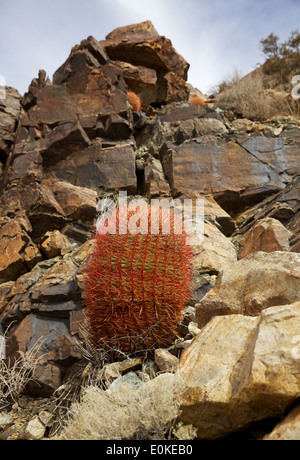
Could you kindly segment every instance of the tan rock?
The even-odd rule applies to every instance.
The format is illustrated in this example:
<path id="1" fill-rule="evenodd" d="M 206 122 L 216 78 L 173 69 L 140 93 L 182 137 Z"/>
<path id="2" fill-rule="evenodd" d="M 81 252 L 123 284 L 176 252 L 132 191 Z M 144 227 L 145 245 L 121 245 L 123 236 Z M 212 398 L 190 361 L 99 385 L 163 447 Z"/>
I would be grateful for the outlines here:
<path id="1" fill-rule="evenodd" d="M 208 222 L 204 222 L 204 235 L 202 243 L 193 247 L 193 266 L 196 273 L 214 272 L 219 272 L 227 266 L 232 264 L 237 261 L 236 249 L 229 239 L 225 237 L 223 233 L 218 230 L 216 226 Z"/>
<path id="2" fill-rule="evenodd" d="M 259 252 L 248 256 L 238 261 L 226 266 L 223 271 L 219 275 L 215 286 L 204 298 L 201 302 L 196 305 L 196 321 L 200 328 L 210 321 L 214 316 L 233 314 L 258 315 L 264 309 L 272 306 L 290 304 L 300 300 L 300 255 L 296 253 L 282 252 L 279 251 L 271 253 Z"/>
<path id="3" fill-rule="evenodd" d="M 198 439 L 216 439 L 246 427 L 250 423 L 269 417 L 282 415 L 287 409 L 300 395 L 299 355 L 296 350 L 295 337 L 299 337 L 300 323 L 300 301 L 292 305 L 274 307 L 266 310 L 258 317 L 248 317 L 240 315 L 231 315 L 223 317 L 216 317 L 202 329 L 190 345 L 183 353 L 175 376 L 182 382 L 182 393 L 179 399 L 182 412 L 180 419 L 187 424 L 191 424 L 198 429 Z"/>
<path id="4" fill-rule="evenodd" d="M 300 406 L 298 406 L 292 410 L 287 417 L 274 428 L 272 432 L 264 437 L 263 440 L 274 441 L 291 441 L 300 440 Z"/>
<path id="5" fill-rule="evenodd" d="M 142 102 L 142 109 L 148 106 L 152 103 L 156 101 L 157 97 L 157 72 L 153 69 L 138 65 L 133 65 L 127 62 L 117 61 L 113 61 L 116 65 L 122 69 L 125 81 L 129 89 L 136 93 L 140 98 Z"/>
<path id="6" fill-rule="evenodd" d="M 240 242 L 240 246 L 238 255 L 239 259 L 245 257 L 249 254 L 261 251 L 265 252 L 284 251 L 288 251 L 290 247 L 289 242 L 292 236 L 292 233 L 284 227 L 282 223 L 276 219 L 270 218 L 266 218 L 261 220 L 246 233 L 242 238 Z"/>
<path id="7" fill-rule="evenodd" d="M 177 146 L 169 142 L 164 145 L 161 150 L 161 158 L 165 174 L 171 186 L 172 195 L 187 194 L 193 191 L 213 195 L 217 202 L 231 215 L 235 215 L 261 200 L 261 198 L 277 192 L 283 188 L 295 175 L 299 174 L 299 139 L 298 130 L 292 130 L 275 138 L 265 136 L 259 133 L 244 137 L 240 136 L 236 142 L 225 139 L 221 141 L 211 135 L 204 135 L 200 138 L 189 140 Z"/>

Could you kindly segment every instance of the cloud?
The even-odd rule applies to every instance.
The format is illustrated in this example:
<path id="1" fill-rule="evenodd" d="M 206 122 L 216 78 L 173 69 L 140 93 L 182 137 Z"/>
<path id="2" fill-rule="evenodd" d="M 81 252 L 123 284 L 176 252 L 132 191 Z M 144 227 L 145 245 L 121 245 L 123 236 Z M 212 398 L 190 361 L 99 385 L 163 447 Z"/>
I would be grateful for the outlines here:
<path id="1" fill-rule="evenodd" d="M 87 0 L 15 0 L 11 2 L 0 0 L 1 27 L 0 32 L 0 75 L 4 76 L 8 85 L 16 87 L 21 93 L 25 92 L 32 78 L 36 77 L 39 69 L 43 68 L 51 78 L 55 71 L 67 58 L 73 46 L 89 35 L 93 35 L 98 40 L 104 39 L 109 32 L 118 27 L 150 19 L 157 31 L 171 40 L 176 50 L 190 63 L 189 80 L 192 84 L 205 92 L 225 78 L 236 69 L 246 73 L 252 70 L 258 62 L 263 60 L 259 45 L 260 39 L 274 32 L 283 40 L 287 39 L 290 31 L 299 27 L 300 7 L 300 0 L 209 0 L 150 0 Z"/>

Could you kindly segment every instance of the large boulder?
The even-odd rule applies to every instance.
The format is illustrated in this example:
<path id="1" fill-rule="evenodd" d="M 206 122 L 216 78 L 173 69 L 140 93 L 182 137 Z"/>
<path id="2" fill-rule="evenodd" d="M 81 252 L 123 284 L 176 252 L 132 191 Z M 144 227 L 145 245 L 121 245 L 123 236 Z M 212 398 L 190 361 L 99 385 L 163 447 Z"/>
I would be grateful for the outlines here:
<path id="1" fill-rule="evenodd" d="M 258 204 L 239 215 L 236 221 L 240 231 L 243 234 L 248 231 L 261 220 L 268 217 L 280 221 L 292 234 L 290 240 L 290 250 L 294 252 L 300 252 L 300 199 L 300 177 L 298 176 L 293 179 L 284 189 L 274 195 L 268 197 Z"/>
<path id="2" fill-rule="evenodd" d="M 190 424 L 197 429 L 199 439 L 217 439 L 243 428 L 254 422 L 282 415 L 300 396 L 299 354 L 296 341 L 299 337 L 300 323 L 300 301 L 291 305 L 274 307 L 266 310 L 258 317 L 235 315 L 216 317 L 202 329 L 187 349 L 183 352 L 176 375 L 182 386 L 182 393 L 179 399 L 181 412 L 180 419 L 186 424 Z"/>
<path id="3" fill-rule="evenodd" d="M 90 241 L 66 254 L 44 261 L 38 262 L 31 271 L 19 277 L 13 284 L 9 283 L 3 284 L 3 297 L 0 321 L 5 329 L 9 329 L 7 336 L 7 357 L 12 359 L 20 353 L 31 350 L 38 343 L 40 347 L 39 353 L 41 358 L 34 375 L 35 383 L 31 385 L 30 391 L 35 394 L 44 395 L 49 395 L 61 385 L 64 374 L 67 369 L 82 358 L 82 354 L 78 347 L 75 337 L 78 337 L 83 320 L 83 306 L 81 300 L 80 284 L 84 265 L 91 248 Z"/>
<path id="4" fill-rule="evenodd" d="M 21 105 L 21 96 L 15 88 L 9 87 L 5 87 L 5 98 L 0 98 L 0 160 L 5 161 L 8 156 L 15 137 L 15 129 L 22 112 Z"/>
<path id="5" fill-rule="evenodd" d="M 244 258 L 225 267 L 219 275 L 215 286 L 196 307 L 196 319 L 199 327 L 203 327 L 206 324 L 215 316 L 232 314 L 259 315 L 262 310 L 272 306 L 290 304 L 300 300 L 300 254 L 280 251 L 271 253 L 259 252 L 251 254 Z"/>
<path id="6" fill-rule="evenodd" d="M 245 257 L 249 254 L 261 251 L 266 252 L 283 251 L 287 251 L 291 248 L 289 242 L 292 236 L 292 233 L 284 227 L 282 223 L 276 219 L 270 218 L 266 218 L 257 222 L 241 239 L 238 256 L 241 258 Z"/>
<path id="7" fill-rule="evenodd" d="M 144 105 L 155 104 L 161 104 L 188 99 L 189 90 L 186 84 L 187 76 L 189 65 L 181 55 L 176 52 L 170 40 L 165 37 L 158 34 L 149 20 L 138 24 L 122 27 L 116 29 L 106 36 L 106 40 L 102 40 L 100 43 L 105 49 L 110 59 L 122 68 L 125 80 L 129 88 L 133 90 L 141 96 Z"/>
<path id="8" fill-rule="evenodd" d="M 29 236 L 24 228 L 18 220 L 8 220 L 0 229 L 0 284 L 12 280 L 16 280 L 20 275 L 29 270 L 37 263 L 42 260 L 42 256 L 40 252 Z"/>
<path id="9" fill-rule="evenodd" d="M 224 209 L 232 215 L 236 215 L 240 212 L 262 200 L 267 196 L 278 192 L 300 172 L 298 159 L 299 151 L 299 137 L 295 129 L 276 137 L 267 137 L 258 133 L 248 136 L 246 140 L 230 138 L 219 139 L 215 136 L 208 135 L 192 140 L 187 141 L 178 146 L 171 143 L 165 144 L 161 150 L 161 158 L 166 176 L 169 181 L 173 196 L 191 193 L 195 191 L 211 194 Z"/>

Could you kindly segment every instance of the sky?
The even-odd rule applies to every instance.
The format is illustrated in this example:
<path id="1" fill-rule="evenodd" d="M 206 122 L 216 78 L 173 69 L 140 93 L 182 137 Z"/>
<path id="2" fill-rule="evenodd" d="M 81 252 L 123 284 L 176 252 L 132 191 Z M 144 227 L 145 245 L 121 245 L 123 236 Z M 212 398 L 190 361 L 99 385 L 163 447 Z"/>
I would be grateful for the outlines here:
<path id="1" fill-rule="evenodd" d="M 64 63 L 74 45 L 91 35 L 98 40 L 104 40 L 107 34 L 118 27 L 150 20 L 160 35 L 164 35 L 172 41 L 174 47 L 190 64 L 188 80 L 192 85 L 207 94 L 216 86 L 237 71 L 244 76 L 265 61 L 259 42 L 272 32 L 279 36 L 280 41 L 285 41 L 293 30 L 300 29 L 300 0 L 103 0 L 0 0 L 0 81 L 4 78 L 7 85 L 16 88 L 22 95 L 26 92 L 32 79 L 38 76 L 38 69 L 44 69 L 49 77 Z"/>

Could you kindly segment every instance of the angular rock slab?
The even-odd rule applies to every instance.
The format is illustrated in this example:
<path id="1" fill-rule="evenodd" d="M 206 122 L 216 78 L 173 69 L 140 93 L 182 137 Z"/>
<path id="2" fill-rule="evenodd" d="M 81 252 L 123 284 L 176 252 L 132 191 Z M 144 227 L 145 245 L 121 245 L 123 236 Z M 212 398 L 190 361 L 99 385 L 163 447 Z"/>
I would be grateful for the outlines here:
<path id="1" fill-rule="evenodd" d="M 274 306 L 290 304 L 300 300 L 300 254 L 280 251 L 271 253 L 259 252 L 250 255 L 224 268 L 223 272 L 219 275 L 215 286 L 196 307 L 196 322 L 200 328 L 206 324 L 215 316 L 235 314 L 241 314 L 253 316 L 259 315 L 262 310 Z"/>
<path id="2" fill-rule="evenodd" d="M 244 233 L 253 227 L 257 222 L 257 221 L 266 217 L 274 218 L 280 221 L 287 229 L 291 231 L 293 235 L 290 242 L 291 251 L 296 252 L 300 252 L 300 177 L 298 176 L 291 181 L 283 190 L 273 196 L 267 198 L 262 202 L 240 215 L 237 220 L 237 223 L 241 232 Z"/>
<path id="3" fill-rule="evenodd" d="M 135 150 L 133 146 L 130 142 L 119 143 L 105 149 L 100 141 L 96 142 L 86 149 L 73 155 L 65 160 L 61 161 L 54 166 L 48 169 L 45 175 L 48 178 L 56 178 L 70 183 L 77 186 L 90 189 L 95 191 L 104 190 L 126 190 L 131 194 L 135 194 L 137 189 L 137 180 L 135 166 Z"/>
<path id="4" fill-rule="evenodd" d="M 290 247 L 289 241 L 292 237 L 292 233 L 284 227 L 282 223 L 276 219 L 270 218 L 266 218 L 257 222 L 243 237 L 240 242 L 240 246 L 238 256 L 240 259 L 252 253 L 261 251 L 265 252 L 284 251 L 288 251 Z"/>
<path id="5" fill-rule="evenodd" d="M 216 317 L 206 325 L 182 355 L 176 375 L 182 386 L 182 393 L 179 399 L 181 411 L 180 419 L 185 423 L 193 425 L 198 431 L 198 439 L 217 439 L 243 428 L 252 422 L 281 415 L 300 395 L 300 356 L 296 341 L 299 341 L 300 321 L 300 301 L 292 305 L 273 307 L 262 312 L 261 316 L 255 318 L 238 315 L 231 315 L 224 317 Z"/>
<path id="6" fill-rule="evenodd" d="M 204 222 L 204 231 L 203 240 L 201 244 L 193 246 L 193 268 L 196 273 L 218 273 L 223 270 L 226 266 L 230 266 L 237 261 L 237 256 L 235 247 L 228 238 L 226 238 L 224 234 L 220 232 L 216 226 L 209 222 Z"/>
<path id="7" fill-rule="evenodd" d="M 175 101 L 188 99 L 189 90 L 186 84 L 187 76 L 189 65 L 181 55 L 176 52 L 170 40 L 165 37 L 158 34 L 149 20 L 141 23 L 118 28 L 114 30 L 99 44 L 104 47 L 110 59 L 121 62 L 120 67 L 125 70 L 125 81 L 127 76 L 128 86 L 134 91 L 141 96 L 145 94 L 145 99 L 141 100 L 146 106 L 150 102 L 160 104 Z M 151 70 L 155 71 L 155 76 Z"/>

